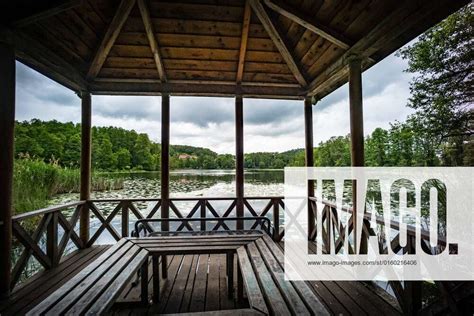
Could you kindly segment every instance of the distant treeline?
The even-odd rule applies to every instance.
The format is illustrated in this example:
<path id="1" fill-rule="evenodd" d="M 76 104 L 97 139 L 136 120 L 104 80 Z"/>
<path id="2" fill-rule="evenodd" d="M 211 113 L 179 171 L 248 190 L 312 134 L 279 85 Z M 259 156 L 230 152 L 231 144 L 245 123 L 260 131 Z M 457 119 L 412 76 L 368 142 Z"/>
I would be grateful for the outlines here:
<path id="1" fill-rule="evenodd" d="M 472 142 L 459 143 L 438 143 L 426 138 L 426 134 L 418 133 L 409 121 L 405 123 L 394 123 L 389 130 L 378 128 L 365 139 L 365 160 L 367 166 L 427 166 L 450 165 L 472 165 L 473 149 Z M 119 170 L 145 170 L 150 171 L 159 170 L 161 145 L 150 140 L 148 135 L 115 127 L 93 127 L 92 136 L 92 160 L 94 169 L 110 171 Z M 43 121 L 35 119 L 34 120 L 16 123 L 16 131 L 15 146 L 17 158 L 26 157 L 52 162 L 67 168 L 79 168 L 81 143 L 80 124 L 66 123 L 55 121 Z M 234 154 L 218 154 L 206 148 L 178 145 L 170 145 L 171 168 L 214 169 L 231 169 L 235 167 Z M 270 152 L 249 153 L 244 156 L 245 168 L 278 169 L 288 166 L 304 166 L 304 152 L 301 148 L 280 153 Z M 339 136 L 320 143 L 314 150 L 315 166 L 350 166 L 350 136 Z"/>

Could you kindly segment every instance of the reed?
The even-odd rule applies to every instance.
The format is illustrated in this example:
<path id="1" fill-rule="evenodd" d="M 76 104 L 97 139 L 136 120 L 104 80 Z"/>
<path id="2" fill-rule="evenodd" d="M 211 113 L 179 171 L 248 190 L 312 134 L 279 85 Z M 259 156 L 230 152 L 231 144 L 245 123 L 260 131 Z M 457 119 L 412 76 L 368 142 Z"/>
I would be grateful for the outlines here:
<path id="1" fill-rule="evenodd" d="M 80 189 L 80 169 L 69 169 L 60 167 L 56 162 L 45 163 L 44 161 L 26 158 L 15 160 L 14 173 L 13 200 L 13 206 L 14 214 L 18 214 L 42 208 L 48 206 L 48 202 L 54 195 L 64 193 L 77 193 Z M 92 174 L 92 191 L 118 190 L 123 188 L 123 178 L 115 175 L 111 176 L 105 173 Z"/>

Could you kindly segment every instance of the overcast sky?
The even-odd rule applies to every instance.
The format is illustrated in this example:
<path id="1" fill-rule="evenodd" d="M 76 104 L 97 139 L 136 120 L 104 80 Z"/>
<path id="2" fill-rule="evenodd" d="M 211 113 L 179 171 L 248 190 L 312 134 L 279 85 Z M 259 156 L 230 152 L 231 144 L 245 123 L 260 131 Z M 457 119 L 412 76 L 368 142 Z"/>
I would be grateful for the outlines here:
<path id="1" fill-rule="evenodd" d="M 181 144 L 206 147 L 220 153 L 235 153 L 234 133 L 234 102 L 232 98 L 171 97 L 171 144 Z M 269 151 L 281 151 L 304 147 L 303 101 L 291 101 L 244 99 L 244 144 L 245 152 Z M 370 69 L 363 74 L 364 117 L 364 132 L 369 135 L 376 127 L 388 128 L 391 121 L 404 120 L 412 110 L 406 107 L 411 76 L 403 71 L 406 67 L 406 61 L 392 55 Z M 50 120 L 80 122 L 80 99 L 68 89 L 17 62 L 17 96 L 16 119 L 21 121 L 36 118 Z M 106 96 L 93 96 L 92 102 L 93 112 L 92 123 L 96 126 L 116 126 L 134 130 L 148 134 L 152 140 L 160 142 L 160 97 Z M 318 103 L 313 109 L 314 137 L 315 144 L 334 136 L 349 134 L 349 117 L 348 86 L 344 85 Z"/>

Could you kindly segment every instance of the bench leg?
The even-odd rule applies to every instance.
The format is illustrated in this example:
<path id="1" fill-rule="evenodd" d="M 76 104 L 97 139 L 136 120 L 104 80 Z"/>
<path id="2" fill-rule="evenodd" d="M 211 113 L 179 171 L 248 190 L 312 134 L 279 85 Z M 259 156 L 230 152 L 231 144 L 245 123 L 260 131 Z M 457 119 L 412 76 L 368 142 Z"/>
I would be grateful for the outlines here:
<path id="1" fill-rule="evenodd" d="M 237 262 L 237 297 L 239 302 L 243 300 L 243 278 L 239 262 Z"/>
<path id="2" fill-rule="evenodd" d="M 148 297 L 148 257 L 141 268 L 141 300 L 143 304 L 148 305 L 149 302 Z"/>
<path id="3" fill-rule="evenodd" d="M 160 281 L 158 256 L 154 255 L 152 257 L 153 283 L 153 300 L 154 304 L 159 302 L 160 292 Z"/>
<path id="4" fill-rule="evenodd" d="M 163 279 L 166 279 L 168 275 L 167 270 L 167 257 L 168 256 L 164 255 L 162 257 L 162 275 Z"/>
<path id="5" fill-rule="evenodd" d="M 234 275 L 234 253 L 232 252 L 228 252 L 227 255 L 227 272 L 228 290 L 228 294 L 229 298 L 232 298 L 233 296 Z"/>

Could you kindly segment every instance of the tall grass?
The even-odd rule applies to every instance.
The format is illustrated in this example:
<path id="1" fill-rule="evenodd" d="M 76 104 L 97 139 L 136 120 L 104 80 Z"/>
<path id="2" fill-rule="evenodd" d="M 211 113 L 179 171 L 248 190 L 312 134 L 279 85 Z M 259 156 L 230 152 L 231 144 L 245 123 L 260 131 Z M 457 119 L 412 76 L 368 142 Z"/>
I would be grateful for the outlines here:
<path id="1" fill-rule="evenodd" d="M 55 163 L 46 163 L 40 160 L 26 159 L 19 159 L 15 161 L 14 169 L 13 204 L 14 214 L 18 214 L 42 208 L 48 206 L 48 202 L 55 194 L 80 192 L 80 169 L 66 169 L 59 166 Z M 92 174 L 92 191 L 114 190 L 123 188 L 123 178 L 117 177 L 108 177 L 107 174 Z"/>

